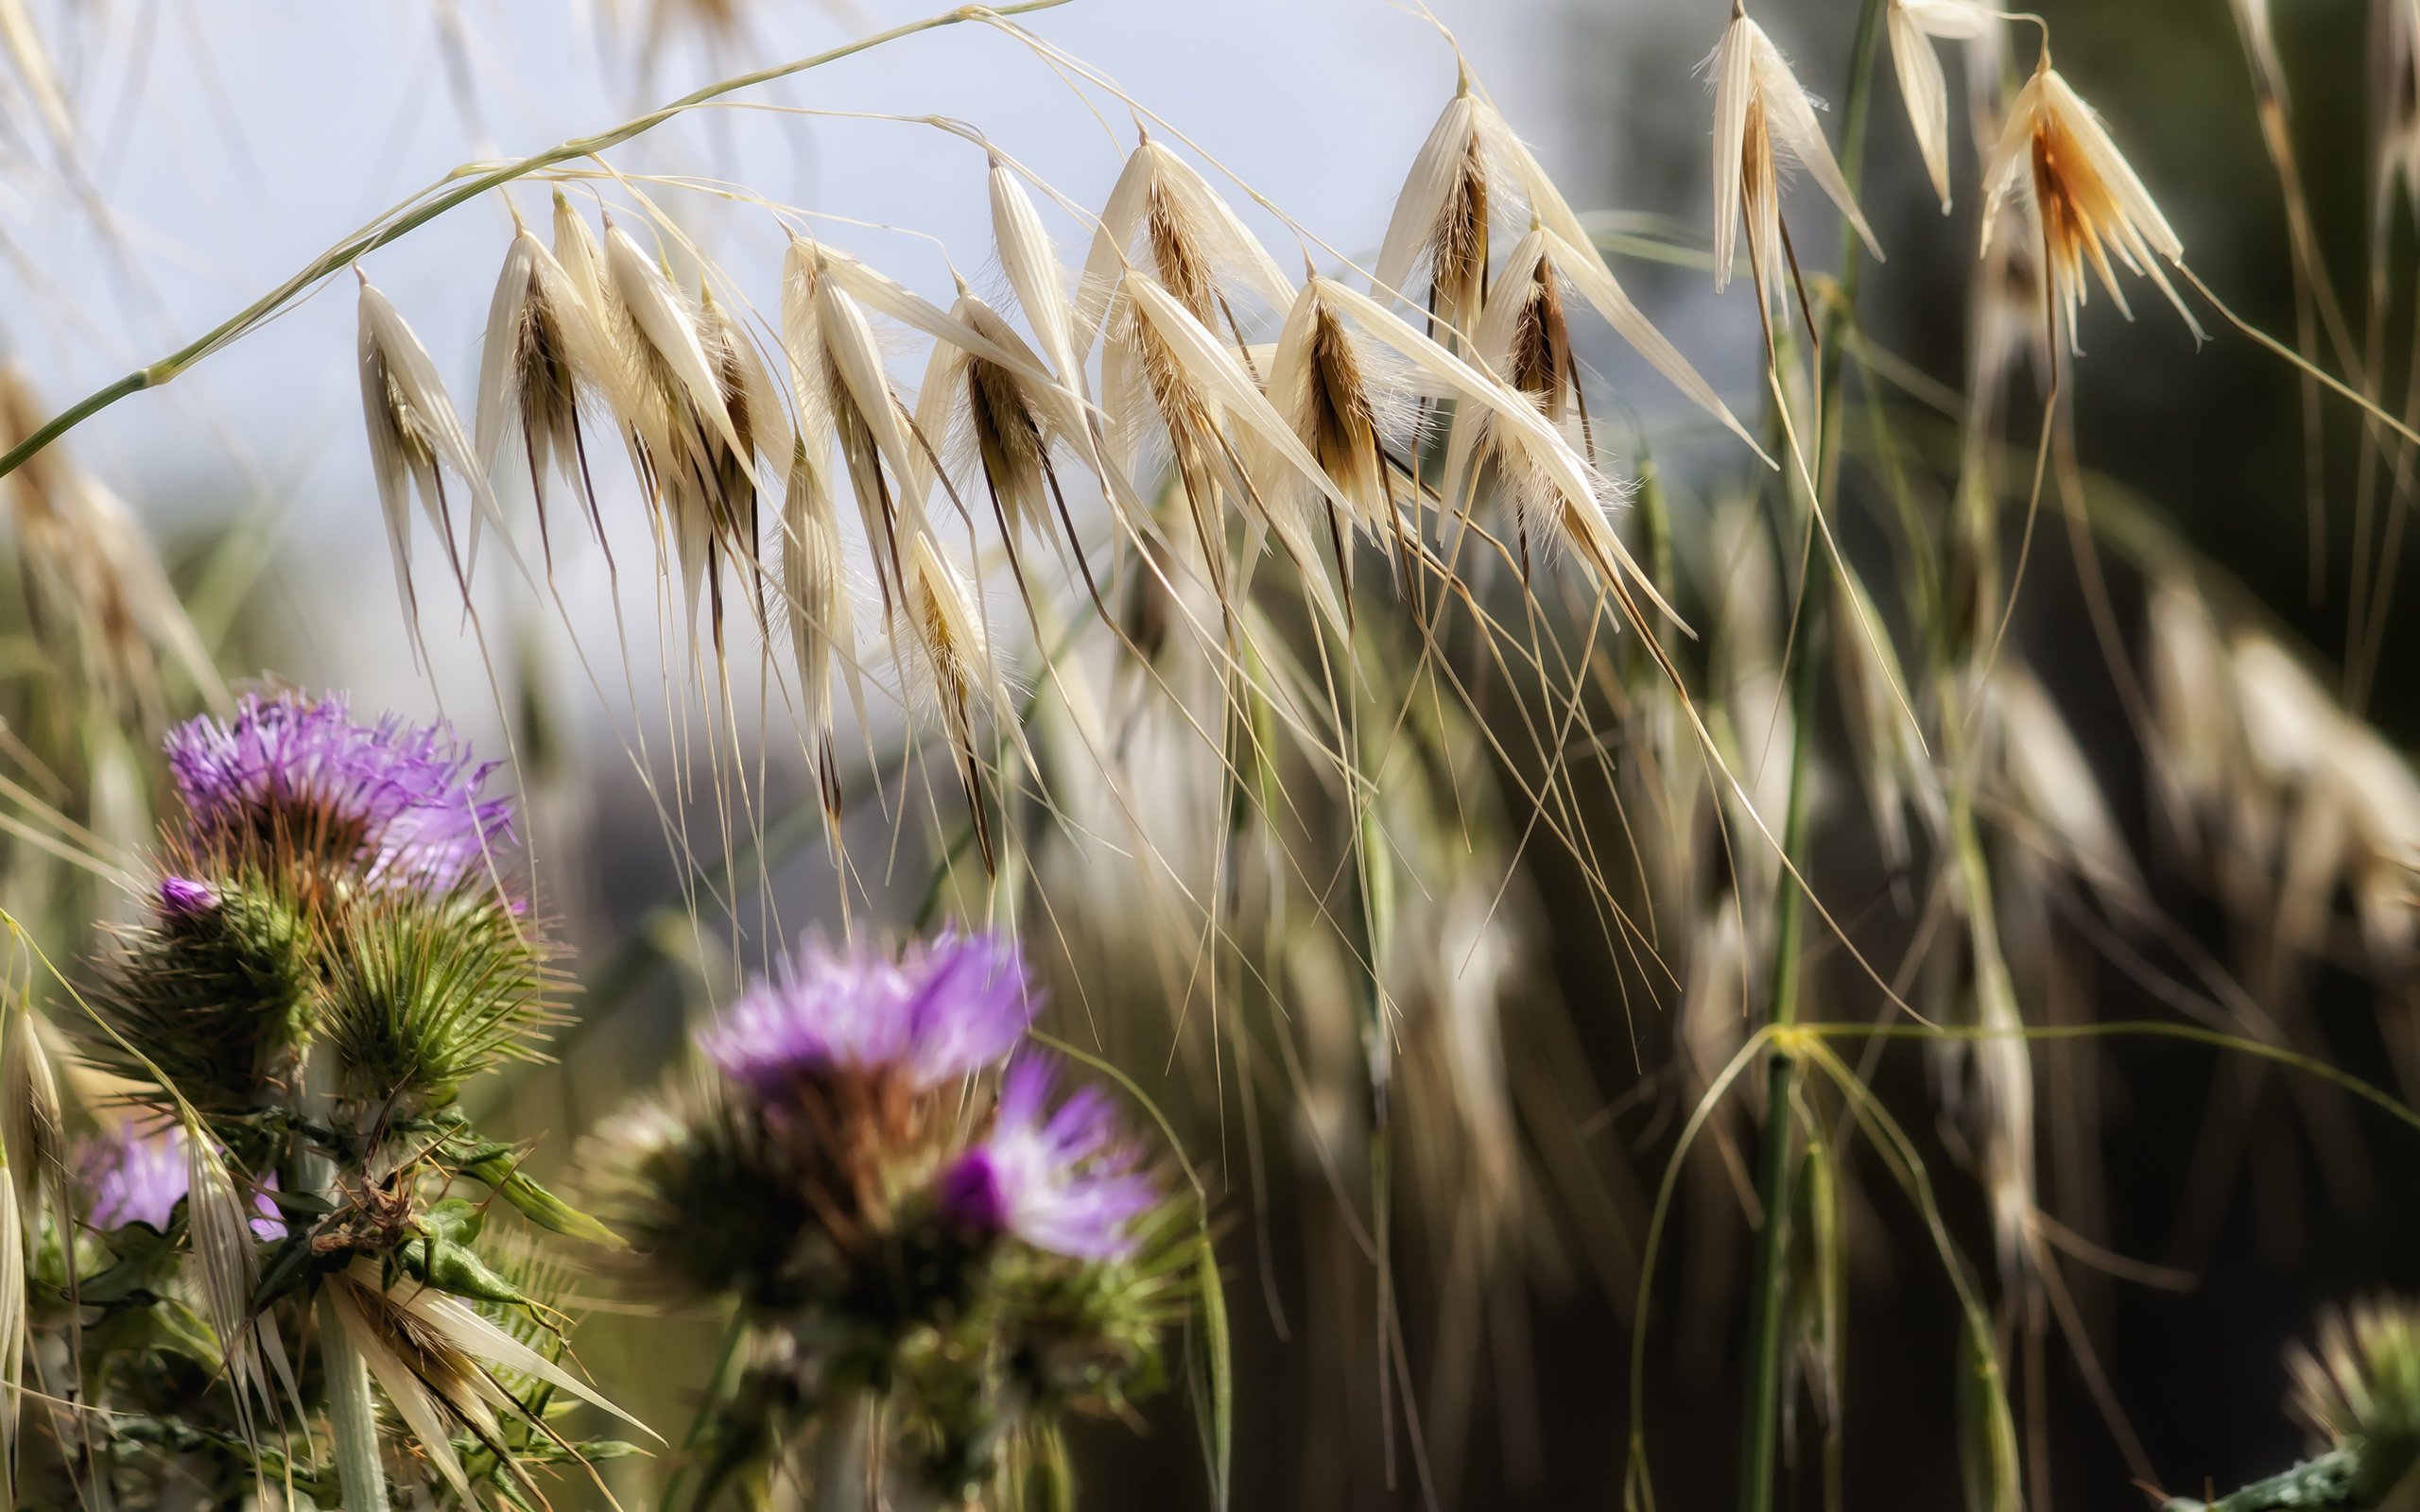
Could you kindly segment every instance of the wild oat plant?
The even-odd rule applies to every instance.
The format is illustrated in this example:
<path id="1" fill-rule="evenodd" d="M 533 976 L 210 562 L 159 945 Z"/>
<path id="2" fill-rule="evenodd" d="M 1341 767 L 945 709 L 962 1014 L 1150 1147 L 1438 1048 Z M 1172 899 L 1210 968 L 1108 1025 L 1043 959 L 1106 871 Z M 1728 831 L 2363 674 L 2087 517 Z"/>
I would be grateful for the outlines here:
<path id="1" fill-rule="evenodd" d="M 1858 1433 L 1857 1370 L 1930 1382 L 1970 1506 L 2044 1508 L 2079 1452 L 2231 1509 L 2411 1506 L 2420 1477 L 2420 1314 L 2383 1294 L 2325 1314 L 2288 1368 L 2313 1457 L 2221 1498 L 2200 1467 L 2152 1463 L 2109 1371 L 2108 1287 L 2189 1280 L 2113 1250 L 2103 1189 L 2105 1057 L 2130 1042 L 2221 1078 L 2192 1187 L 2281 1137 L 2400 1179 L 2420 1116 L 2329 1048 L 2320 978 L 2356 973 L 2393 1076 L 2420 1084 L 2420 780 L 2365 713 L 2410 497 L 2420 381 L 2390 382 L 2399 212 L 2420 202 L 2420 0 L 2373 0 L 2367 306 L 2346 309 L 2318 242 L 2266 0 L 2232 5 L 2293 251 L 2293 339 L 2267 335 L 2222 304 L 2106 124 L 2053 64 L 2049 22 L 1962 0 L 1817 7 L 1849 43 L 1841 108 L 1826 114 L 1754 14 L 1710 12 L 1711 236 L 1576 207 L 1441 27 L 1455 81 L 1373 248 L 1337 247 L 1220 165 L 1218 122 L 1173 122 L 1051 40 L 1042 1 L 957 10 L 723 81 L 545 151 L 462 164 L 195 341 L 54 414 L 44 375 L 0 366 L 0 496 L 18 569 L 0 674 L 9 974 L 0 1112 L 0 1489 L 24 1507 L 1068 1507 L 1094 1456 L 1149 1455 L 1148 1501 L 1284 1496 L 1255 1463 L 1295 1464 L 1306 1505 L 1441 1504 L 1559 1484 L 1532 1422 L 1545 1381 L 1628 1372 L 1623 1504 L 1653 1507 L 1666 1437 L 1717 1444 L 1743 1511 L 1842 1502 L 1917 1458 L 1904 1432 Z M 321 295 L 354 294 L 370 471 L 397 589 L 391 636 L 441 687 L 439 647 L 473 646 L 508 729 L 486 763 L 448 725 L 249 675 L 281 652 L 246 616 L 265 531 L 166 561 L 67 434 Z M 2083 455 L 2086 307 L 2152 288 L 2199 340 L 2254 343 L 2302 386 L 2315 524 L 2355 453 L 2353 602 L 2342 683 L 2241 586 Z M 890 245 L 837 205 L 797 206 L 659 149 L 658 126 L 710 112 L 924 134 L 992 229 L 944 303 L 840 244 Z M 1063 195 L 1017 156 L 1036 126 L 801 105 L 824 69 L 906 70 L 939 27 L 962 27 L 1114 125 L 1124 163 L 1098 207 Z M 1966 370 L 1953 390 L 1886 352 L 1860 319 L 1859 290 L 1897 276 L 1859 202 L 1888 56 L 1923 173 L 1962 244 Z M 0 193 L 112 228 L 72 60 L 98 35 L 84 8 L 0 0 Z M 660 906 L 593 919 L 548 866 L 577 721 L 606 734 L 663 830 Z M 439 217 L 479 203 L 510 232 L 479 350 L 432 349 L 377 282 Z M 1626 292 L 1616 258 L 1694 266 L 1754 300 L 1761 391 L 1723 398 Z M 646 83 L 667 48 L 748 63 L 777 7 L 662 0 L 582 22 Z M 1860 1275 L 1932 1280 L 1956 1345 L 1925 1357 L 1849 1349 Z M 2072 626 L 2047 639 L 2018 612 L 2046 508 L 2067 524 Z M 1667 387 L 1616 396 L 1581 356 L 1603 326 Z M 1557 1339 L 1533 1304 L 1593 1289 L 1618 1334 Z M 2115 736 L 2070 722 L 2079 646 L 2123 709 Z M 2103 774 L 2131 758 L 2147 776 L 2150 834 L 2136 835 Z M 2094 1001 L 2098 967 L 2141 983 L 2155 1008 L 2124 1018 Z M 449 59 L 477 51 L 477 8 L 430 5 Z M 1664 1344 L 1737 1351 L 1719 1394 Z M 2348 59 L 2325 57 L 2308 90 L 2354 89 Z"/>

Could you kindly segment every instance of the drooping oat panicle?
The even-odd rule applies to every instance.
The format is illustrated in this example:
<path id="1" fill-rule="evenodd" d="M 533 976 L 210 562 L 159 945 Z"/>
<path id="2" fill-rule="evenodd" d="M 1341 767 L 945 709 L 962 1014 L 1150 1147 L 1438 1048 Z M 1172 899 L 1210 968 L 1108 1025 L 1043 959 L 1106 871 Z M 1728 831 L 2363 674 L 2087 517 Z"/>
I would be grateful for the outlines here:
<path id="1" fill-rule="evenodd" d="M 1793 162 L 1804 167 L 1852 225 L 1877 262 L 1884 258 L 1825 140 L 1813 104 L 1769 37 L 1735 0 L 1732 18 L 1713 56 L 1716 99 L 1714 170 L 1714 250 L 1716 289 L 1725 288 L 1733 275 L 1740 225 L 1746 223 L 1748 254 L 1767 301 L 1785 304 L 1789 271 L 1784 250 L 1778 186 L 1783 167 Z"/>
<path id="2" fill-rule="evenodd" d="M 584 396 L 602 395 L 609 357 L 591 305 L 566 269 L 527 226 L 520 226 L 512 239 L 493 297 L 482 353 L 475 427 L 477 453 L 491 473 L 515 434 L 520 441 L 545 550 L 551 565 L 551 539 L 546 526 L 546 478 L 557 470 L 582 494 L 594 533 L 604 539 L 580 429 L 579 413 Z"/>
<path id="3" fill-rule="evenodd" d="M 2033 74 L 2011 105 L 2007 124 L 1983 170 L 1982 246 L 1988 249 L 1998 219 L 2014 201 L 2031 205 L 2047 259 L 2052 295 L 2065 320 L 2070 349 L 2080 351 L 2076 318 L 2087 296 L 2086 263 L 2121 311 L 2132 318 L 2112 266 L 2112 256 L 2130 270 L 2151 279 L 2174 306 L 2199 341 L 2204 335 L 2160 266 L 2162 260 L 2182 266 L 2182 244 L 2094 112 L 2054 69 L 2046 44 Z"/>
<path id="4" fill-rule="evenodd" d="M 1980 0 L 1890 0 L 1887 22 L 1893 62 L 1922 159 L 1945 215 L 1951 209 L 1952 198 L 1948 166 L 1948 104 L 1944 73 L 1932 43 L 1936 40 L 1974 41 L 1997 23 Z"/>
<path id="5" fill-rule="evenodd" d="M 1162 144 L 1146 137 L 1130 156 L 1103 210 L 1087 256 L 1077 309 L 1079 356 L 1090 351 L 1115 299 L 1122 274 L 1132 266 L 1146 266 L 1197 320 L 1240 346 L 1244 341 L 1231 300 L 1236 291 L 1249 289 L 1272 311 L 1284 311 L 1293 303 L 1294 285 L 1232 209 L 1191 166 Z"/>
<path id="6" fill-rule="evenodd" d="M 375 477 L 384 510 L 399 591 L 406 612 L 417 623 L 418 604 L 410 574 L 409 502 L 416 493 L 430 523 L 445 543 L 459 586 L 467 596 L 470 572 L 458 545 L 442 474 L 450 470 L 469 488 L 477 514 L 505 530 L 487 475 L 442 385 L 432 359 L 389 300 L 356 268 L 360 283 L 358 354 L 362 392 Z"/>

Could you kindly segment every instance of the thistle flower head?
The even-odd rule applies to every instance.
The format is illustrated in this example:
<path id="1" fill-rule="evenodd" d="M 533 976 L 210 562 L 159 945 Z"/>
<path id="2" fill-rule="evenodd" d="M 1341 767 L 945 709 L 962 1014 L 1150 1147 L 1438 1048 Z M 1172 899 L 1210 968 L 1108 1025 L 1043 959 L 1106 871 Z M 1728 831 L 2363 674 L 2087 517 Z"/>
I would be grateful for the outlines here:
<path id="1" fill-rule="evenodd" d="M 993 1064 L 1012 1049 L 1036 1009 L 1034 990 L 1019 947 L 1006 935 L 944 933 L 893 956 L 861 943 L 837 951 L 812 938 L 749 989 L 699 1040 L 702 1051 L 729 1078 L 760 1092 L 774 1091 L 796 1078 L 821 1079 L 854 1074 L 900 1077 L 916 1089 L 932 1088 Z"/>
<path id="2" fill-rule="evenodd" d="M 961 1227 L 981 1234 L 1009 1236 L 1046 1251 L 1095 1262 L 1120 1258 L 1132 1248 L 1132 1223 L 1157 1202 L 1159 1192 L 1150 1177 L 1136 1171 L 1139 1152 L 1125 1142 L 1105 1096 L 1098 1088 L 1085 1087 L 1052 1109 L 1049 1106 L 1054 1077 L 1048 1063 L 1028 1057 L 1013 1064 L 1006 1074 L 994 1125 L 985 1139 L 965 1151 L 942 1177 L 939 1195 L 944 1213 Z"/>
<path id="3" fill-rule="evenodd" d="M 227 863 L 253 863 L 272 871 L 298 859 L 355 870 L 371 880 L 448 888 L 488 868 L 493 849 L 510 838 L 510 800 L 480 795 L 496 764 L 476 765 L 444 724 L 415 726 L 389 713 L 372 726 L 355 722 L 341 694 L 314 698 L 286 692 L 271 697 L 247 696 L 230 723 L 202 715 L 171 733 L 166 747 L 176 785 L 187 808 L 194 849 Z"/>
<path id="4" fill-rule="evenodd" d="M 2375 1482 L 2360 1504 L 2372 1504 L 2391 1487 L 2420 1451 L 2420 1312 L 2407 1301 L 2381 1297 L 2358 1302 L 2345 1311 L 2323 1314 L 2314 1345 L 2290 1348 L 2286 1363 L 2295 1384 L 2289 1407 L 2329 1448 L 2358 1443 L 2366 1450 L 2363 1480 Z"/>
<path id="5" fill-rule="evenodd" d="M 2076 318 L 2087 296 L 2085 269 L 2087 263 L 2122 313 L 2132 317 L 2112 267 L 2112 260 L 2154 282 L 2200 339 L 2204 335 L 2159 265 L 2161 259 L 2182 266 L 2182 244 L 2095 113 L 2051 65 L 2047 45 L 2031 78 L 2011 104 L 2006 125 L 1983 169 L 1982 245 L 1988 250 L 1998 216 L 2013 198 L 2030 201 L 2037 218 L 2054 295 L 2066 321 L 2071 349 L 2076 341 Z"/>

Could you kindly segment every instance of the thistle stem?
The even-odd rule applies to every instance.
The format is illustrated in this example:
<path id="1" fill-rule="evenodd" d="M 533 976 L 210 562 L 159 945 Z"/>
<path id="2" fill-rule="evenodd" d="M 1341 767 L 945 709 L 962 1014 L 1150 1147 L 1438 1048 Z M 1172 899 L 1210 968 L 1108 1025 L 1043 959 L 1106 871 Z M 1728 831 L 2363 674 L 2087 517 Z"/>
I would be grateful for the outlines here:
<path id="1" fill-rule="evenodd" d="M 1761 1214 L 1753 1271 L 1739 1496 L 1740 1512 L 1771 1512 L 1773 1503 L 1788 1350 L 1788 1226 L 1794 1175 L 1790 1115 L 1795 1069 L 1794 1053 L 1777 1039 L 1767 1066 L 1765 1127 L 1757 1187 Z M 1828 607 L 1828 575 L 1810 562 L 1798 600 L 1803 630 L 1793 675 L 1793 728 L 1788 801 L 1781 841 L 1785 856 L 1803 874 L 1806 868 L 1807 789 Z M 1826 312 L 1818 352 L 1821 415 L 1815 468 L 1824 492 L 1838 497 L 1836 455 L 1841 421 L 1841 337 L 1853 310 L 1862 256 L 1854 228 L 1843 228 L 1839 299 Z M 1843 97 L 1841 166 L 1853 191 L 1860 181 L 1865 126 L 1885 0 L 1863 0 L 1853 44 L 1850 81 Z M 1779 893 L 1769 1002 L 1772 1024 L 1784 1027 L 1796 1022 L 1800 986 L 1804 902 L 1802 886 L 1784 885 Z M 1829 509 L 1832 503 L 1809 498 L 1806 507 Z"/>
<path id="2" fill-rule="evenodd" d="M 332 1299 L 323 1293 L 318 1305 L 322 1364 L 325 1375 L 331 1434 L 345 1512 L 388 1512 L 389 1503 L 380 1453 L 377 1426 L 366 1362 L 340 1321 Z"/>
<path id="3" fill-rule="evenodd" d="M 376 221 L 352 234 L 251 304 L 183 348 L 105 387 L 53 417 L 0 457 L 2 478 L 80 422 L 129 395 L 166 384 L 367 253 L 389 244 L 456 207 L 535 172 L 605 151 L 683 112 L 746 88 L 788 77 L 917 33 L 966 22 L 1023 14 L 1064 4 L 1067 0 L 1026 0 L 995 8 L 974 4 L 902 25 L 816 55 L 718 81 L 600 133 L 570 140 L 515 162 L 462 163 Z"/>

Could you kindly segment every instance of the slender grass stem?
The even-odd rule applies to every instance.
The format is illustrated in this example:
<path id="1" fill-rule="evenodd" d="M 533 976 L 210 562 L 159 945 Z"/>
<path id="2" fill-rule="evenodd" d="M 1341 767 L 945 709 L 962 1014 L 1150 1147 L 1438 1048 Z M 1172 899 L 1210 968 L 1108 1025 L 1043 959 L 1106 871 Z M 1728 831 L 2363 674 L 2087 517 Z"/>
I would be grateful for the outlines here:
<path id="1" fill-rule="evenodd" d="M 608 150 L 680 114 L 736 92 L 801 73 L 918 33 L 965 22 L 1028 13 L 1065 4 L 1067 0 L 1028 0 L 997 8 L 972 4 L 894 27 L 806 58 L 723 79 L 601 132 L 569 140 L 527 157 L 507 163 L 478 162 L 460 164 L 395 209 L 347 237 L 279 285 L 188 345 L 105 387 L 53 417 L 0 457 L 0 476 L 5 476 L 85 420 L 131 394 L 165 385 L 365 255 L 398 239 L 454 208 L 532 173 Z"/>
<path id="2" fill-rule="evenodd" d="M 1796 1055 L 1777 1040 L 1767 1065 L 1766 1125 L 1757 1185 L 1761 1211 L 1753 1271 L 1739 1497 L 1741 1512 L 1771 1512 L 1773 1504 L 1787 1358 L 1788 1225 L 1794 1166 L 1789 1114 Z M 1781 839 L 1785 859 L 1803 872 L 1806 850 L 1808 772 L 1824 664 L 1822 646 L 1828 608 L 1828 575 L 1809 569 L 1801 589 L 1802 642 L 1792 672 L 1794 722 L 1788 803 Z M 1851 318 L 1862 255 L 1853 228 L 1842 235 L 1841 292 L 1817 334 L 1819 414 L 1816 466 L 1822 490 L 1837 497 L 1836 452 L 1840 435 L 1841 332 Z M 1843 99 L 1841 165 L 1853 190 L 1861 177 L 1864 133 L 1884 7 L 1883 0 L 1864 0 L 1852 47 L 1851 75 Z M 1801 981 L 1804 888 L 1786 885 L 1780 889 L 1769 998 L 1771 1024 L 1783 1029 L 1795 1023 Z M 1831 503 L 1809 496 L 1806 507 L 1821 515 Z"/>

